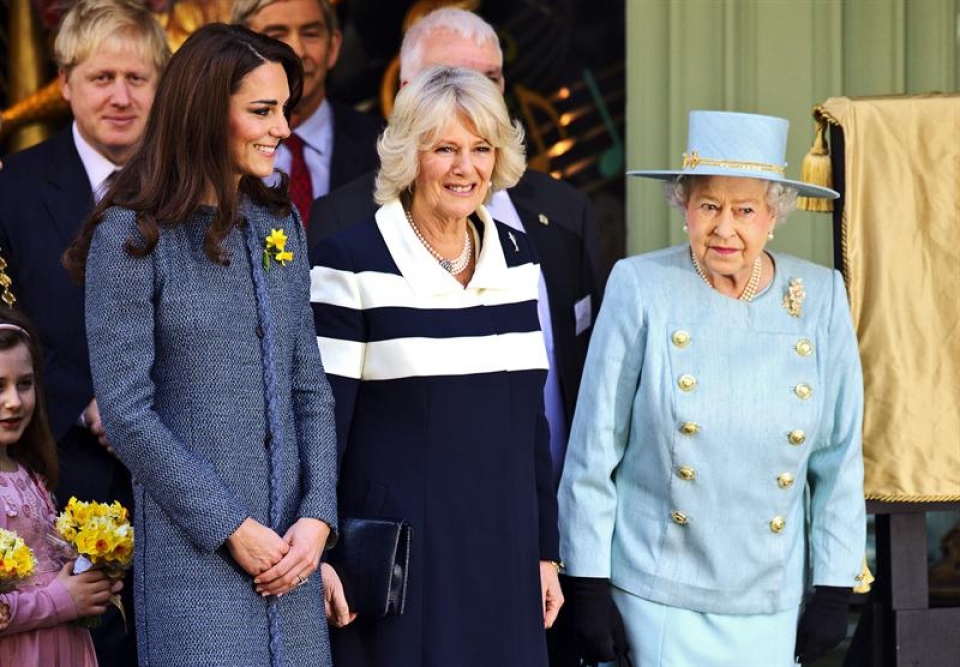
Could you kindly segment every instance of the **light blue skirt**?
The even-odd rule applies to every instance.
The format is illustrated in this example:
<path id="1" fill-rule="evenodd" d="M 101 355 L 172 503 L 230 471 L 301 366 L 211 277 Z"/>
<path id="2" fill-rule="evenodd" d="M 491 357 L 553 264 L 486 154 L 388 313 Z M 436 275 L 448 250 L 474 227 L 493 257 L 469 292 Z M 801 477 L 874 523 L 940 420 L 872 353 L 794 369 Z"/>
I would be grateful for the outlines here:
<path id="1" fill-rule="evenodd" d="M 795 665 L 794 652 L 799 608 L 776 613 L 745 615 L 702 613 L 648 601 L 612 586 L 613 598 L 624 620 L 633 667 L 790 667 Z"/>

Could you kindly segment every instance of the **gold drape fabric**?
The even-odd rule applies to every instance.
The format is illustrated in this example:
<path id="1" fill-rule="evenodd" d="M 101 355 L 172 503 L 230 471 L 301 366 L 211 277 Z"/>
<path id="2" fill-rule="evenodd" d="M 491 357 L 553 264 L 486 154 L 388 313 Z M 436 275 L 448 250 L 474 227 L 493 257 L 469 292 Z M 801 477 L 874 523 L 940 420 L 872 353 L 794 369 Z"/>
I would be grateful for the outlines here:
<path id="1" fill-rule="evenodd" d="M 845 146 L 845 198 L 842 216 L 842 255 L 853 317 L 859 339 L 865 383 L 864 457 L 866 498 L 884 501 L 928 502 L 960 500 L 960 95 L 932 95 L 876 98 L 831 98 L 815 110 L 815 115 L 842 128 Z"/>

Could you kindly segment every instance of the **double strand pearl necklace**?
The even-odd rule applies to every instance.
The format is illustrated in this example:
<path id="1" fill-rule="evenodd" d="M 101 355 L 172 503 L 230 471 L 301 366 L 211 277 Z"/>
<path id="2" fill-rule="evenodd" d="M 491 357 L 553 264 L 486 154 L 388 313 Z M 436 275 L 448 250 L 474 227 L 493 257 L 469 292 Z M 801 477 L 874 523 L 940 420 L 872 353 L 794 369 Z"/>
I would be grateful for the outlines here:
<path id="1" fill-rule="evenodd" d="M 738 300 L 749 302 L 755 298 L 762 271 L 762 255 L 757 257 L 753 264 L 751 274 L 743 291 L 739 296 Z M 693 251 L 692 246 L 690 249 L 690 256 L 697 273 L 706 285 L 713 289 L 716 289 L 712 281 L 708 278 Z"/>
<path id="2" fill-rule="evenodd" d="M 411 212 L 405 208 L 404 213 L 415 234 L 419 240 L 431 255 L 435 257 L 442 268 L 452 275 L 455 276 L 463 272 L 469 264 L 473 253 L 473 245 L 469 229 L 466 230 L 464 246 L 459 256 L 454 259 L 447 259 L 441 256 L 429 243 L 421 233 L 413 219 Z"/>

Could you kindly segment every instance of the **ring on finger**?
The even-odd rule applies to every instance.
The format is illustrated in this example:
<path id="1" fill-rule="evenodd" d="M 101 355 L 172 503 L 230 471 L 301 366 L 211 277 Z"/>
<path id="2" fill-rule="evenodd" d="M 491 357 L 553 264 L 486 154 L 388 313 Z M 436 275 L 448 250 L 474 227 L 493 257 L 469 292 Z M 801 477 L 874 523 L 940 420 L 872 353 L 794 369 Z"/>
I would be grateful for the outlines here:
<path id="1" fill-rule="evenodd" d="M 297 577 L 298 581 L 297 586 L 300 586 L 306 583 L 307 579 L 302 576 L 302 575 L 298 574 Z"/>

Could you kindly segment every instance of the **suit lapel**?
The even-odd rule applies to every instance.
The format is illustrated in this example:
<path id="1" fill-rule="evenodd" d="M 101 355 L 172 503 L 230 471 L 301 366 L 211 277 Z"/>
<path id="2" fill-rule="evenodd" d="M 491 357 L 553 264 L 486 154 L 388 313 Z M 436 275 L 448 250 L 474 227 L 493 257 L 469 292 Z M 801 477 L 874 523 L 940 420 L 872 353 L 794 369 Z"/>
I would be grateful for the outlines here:
<path id="1" fill-rule="evenodd" d="M 344 176 L 355 174 L 357 168 L 353 166 L 357 163 L 361 149 L 350 134 L 344 114 L 340 112 L 340 104 L 330 101 L 333 117 L 333 150 L 330 163 L 330 181 L 329 188 L 331 192 L 353 179 Z"/>
<path id="2" fill-rule="evenodd" d="M 72 242 L 78 233 L 82 223 L 93 207 L 93 199 L 88 177 L 73 141 L 72 133 L 67 131 L 59 134 L 57 149 L 50 164 L 50 170 L 46 180 L 43 184 L 45 205 L 50 215 L 54 227 L 62 240 L 64 248 Z"/>
<path id="3" fill-rule="evenodd" d="M 550 285 L 555 277 L 553 273 L 562 267 L 562 256 L 556 255 L 556 244 L 550 242 L 547 236 L 550 232 L 550 223 L 536 196 L 536 191 L 525 175 L 515 187 L 507 191 L 523 225 L 524 231 L 531 240 L 538 254 L 542 270 L 547 284 Z"/>

